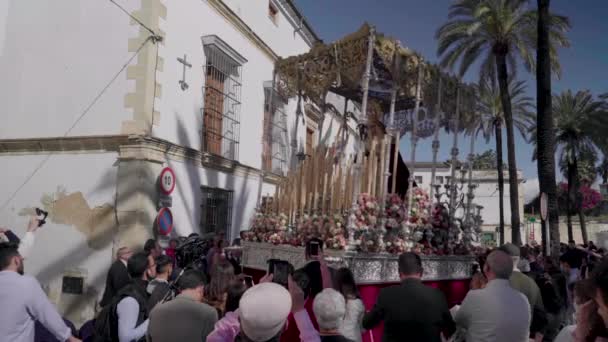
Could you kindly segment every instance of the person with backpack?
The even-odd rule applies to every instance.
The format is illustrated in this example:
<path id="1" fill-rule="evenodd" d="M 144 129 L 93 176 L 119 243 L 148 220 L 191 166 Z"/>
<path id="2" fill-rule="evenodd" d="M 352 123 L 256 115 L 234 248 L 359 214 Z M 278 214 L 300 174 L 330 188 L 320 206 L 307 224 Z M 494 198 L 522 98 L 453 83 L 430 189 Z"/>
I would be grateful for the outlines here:
<path id="1" fill-rule="evenodd" d="M 144 341 L 149 322 L 148 317 L 149 313 L 147 307 L 149 296 L 146 289 L 149 280 L 153 279 L 156 275 L 156 266 L 154 257 L 144 252 L 140 252 L 133 255 L 127 262 L 127 268 L 132 281 L 129 284 L 119 291 L 117 295 L 113 298 L 111 304 L 103 309 L 97 319 L 95 325 L 96 337 L 95 342 L 101 342 L 113 341 L 123 342 Z"/>

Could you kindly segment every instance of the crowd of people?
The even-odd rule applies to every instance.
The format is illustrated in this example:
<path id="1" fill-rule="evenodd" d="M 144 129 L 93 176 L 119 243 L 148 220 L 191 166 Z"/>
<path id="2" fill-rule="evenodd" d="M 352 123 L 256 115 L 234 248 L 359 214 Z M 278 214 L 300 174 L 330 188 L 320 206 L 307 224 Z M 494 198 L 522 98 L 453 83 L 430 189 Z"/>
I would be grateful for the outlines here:
<path id="1" fill-rule="evenodd" d="M 420 256 L 407 252 L 398 257 L 400 284 L 383 288 L 373 306 L 366 310 L 352 272 L 349 268 L 331 269 L 324 260 L 321 240 L 312 241 L 321 248 L 313 254 L 308 243 L 305 249 L 306 265 L 300 269 L 291 268 L 286 284 L 276 281 L 274 273 L 268 273 L 255 284 L 252 275 L 244 274 L 236 255 L 227 247 L 222 235 L 215 237 L 213 244 L 203 255 L 203 265 L 185 267 L 178 262 L 178 240 L 171 240 L 165 249 L 154 239 L 147 240 L 142 251 L 133 251 L 125 246 L 117 250 L 115 261 L 108 270 L 105 289 L 95 319 L 77 330 L 61 316 L 48 299 L 36 279 L 25 274 L 23 259 L 30 253 L 38 223 L 34 217 L 22 241 L 8 230 L 0 231 L 10 241 L 0 243 L 0 300 L 3 310 L 0 320 L 0 334 L 2 341 L 150 341 L 271 342 L 288 341 L 359 342 L 372 329 L 383 323 L 383 341 L 503 341 L 508 342 L 541 341 L 608 341 L 608 261 L 594 244 L 578 246 L 573 242 L 564 246 L 559 261 L 544 256 L 540 247 L 506 244 L 479 256 L 470 285 L 470 290 L 460 305 L 450 308 L 443 292 L 422 283 L 423 267 Z"/>

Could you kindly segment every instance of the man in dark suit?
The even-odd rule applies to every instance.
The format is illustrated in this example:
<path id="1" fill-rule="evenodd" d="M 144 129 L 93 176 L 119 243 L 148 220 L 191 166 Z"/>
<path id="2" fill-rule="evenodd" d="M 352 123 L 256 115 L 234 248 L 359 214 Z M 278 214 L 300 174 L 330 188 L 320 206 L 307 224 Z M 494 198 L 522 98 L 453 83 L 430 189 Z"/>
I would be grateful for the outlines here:
<path id="1" fill-rule="evenodd" d="M 99 306 L 103 307 L 111 303 L 112 298 L 125 286 L 130 282 L 130 277 L 127 270 L 127 260 L 132 256 L 132 251 L 127 247 L 121 247 L 117 253 L 117 258 L 108 271 L 105 290 Z"/>
<path id="2" fill-rule="evenodd" d="M 441 291 L 424 285 L 421 280 L 423 271 L 420 257 L 413 253 L 405 253 L 399 256 L 399 267 L 400 277 L 402 281 L 400 285 L 392 286 L 381 290 L 376 303 L 372 310 L 363 317 L 363 329 L 371 329 L 384 320 L 384 328 L 383 341 L 387 342 L 398 341 L 409 341 L 440 342 L 442 332 L 445 338 L 449 338 L 456 330 L 455 324 L 451 316 L 446 299 Z"/>

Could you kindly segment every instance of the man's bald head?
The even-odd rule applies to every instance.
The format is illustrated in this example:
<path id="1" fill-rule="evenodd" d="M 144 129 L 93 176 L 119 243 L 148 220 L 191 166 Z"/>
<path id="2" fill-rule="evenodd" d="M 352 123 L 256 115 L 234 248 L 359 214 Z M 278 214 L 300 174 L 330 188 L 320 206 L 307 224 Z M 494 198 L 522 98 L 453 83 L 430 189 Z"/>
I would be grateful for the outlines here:
<path id="1" fill-rule="evenodd" d="M 488 277 L 488 279 L 492 278 L 499 279 L 509 279 L 513 271 L 513 261 L 510 255 L 500 250 L 496 250 L 489 254 L 486 260 L 485 267 L 486 268 L 485 272 Z"/>
<path id="2" fill-rule="evenodd" d="M 117 254 L 117 258 L 119 259 L 128 260 L 133 253 L 130 248 L 126 247 L 122 247 L 118 249 Z"/>

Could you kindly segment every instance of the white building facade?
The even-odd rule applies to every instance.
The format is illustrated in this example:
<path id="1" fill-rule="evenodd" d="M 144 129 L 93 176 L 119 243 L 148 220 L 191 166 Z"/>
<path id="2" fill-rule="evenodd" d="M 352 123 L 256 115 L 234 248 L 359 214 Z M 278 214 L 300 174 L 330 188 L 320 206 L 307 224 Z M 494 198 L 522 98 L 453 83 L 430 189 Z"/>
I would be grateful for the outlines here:
<path id="1" fill-rule="evenodd" d="M 26 261 L 26 272 L 36 276 L 64 315 L 77 324 L 92 318 L 114 253 L 119 246 L 141 246 L 146 239 L 155 235 L 155 221 L 159 208 L 158 174 L 167 166 L 175 172 L 176 186 L 171 196 L 174 227 L 172 235 L 223 231 L 231 240 L 247 227 L 261 196 L 274 193 L 274 187 L 296 158 L 295 152 L 305 152 L 320 141 L 333 144 L 343 120 L 344 99 L 332 93 L 326 99 L 338 109 L 323 114 L 312 104 L 302 104 L 303 119 L 296 128 L 296 100 L 271 95 L 274 62 L 279 58 L 307 52 L 318 39 L 291 0 L 194 0 L 36 1 L 7 0 L 0 3 L 0 119 L 0 159 L 2 163 L 0 224 L 23 234 L 28 216 L 38 207 L 49 211 L 48 223 L 38 232 L 34 251 Z M 354 129 L 350 125 L 347 151 L 354 150 Z M 271 114 L 267 109 L 271 96 L 277 110 Z M 346 110 L 358 112 L 351 102 Z"/>
<path id="2" fill-rule="evenodd" d="M 483 227 L 482 240 L 488 243 L 497 243 L 499 239 L 497 230 L 500 220 L 498 182 L 498 174 L 496 170 L 474 170 L 472 176 L 472 182 L 478 186 L 474 190 L 474 197 L 473 203 L 484 207 L 481 213 L 483 221 Z M 417 162 L 414 171 L 414 178 L 417 185 L 429 192 L 431 187 L 431 182 L 432 162 Z M 504 171 L 504 191 L 503 196 L 505 231 L 505 242 L 511 241 L 511 213 L 509 185 L 509 176 L 507 171 Z M 443 163 L 436 163 L 436 184 L 442 185 L 439 192 L 445 194 L 446 191 L 444 185 L 451 182 L 452 172 L 451 167 Z M 519 201 L 522 226 L 522 239 L 525 244 L 530 239 L 530 234 L 526 234 L 524 225 L 523 208 L 524 204 L 523 191 L 523 178 L 521 172 L 518 171 L 518 176 L 519 192 L 520 196 Z M 457 170 L 455 174 L 457 183 L 461 184 L 462 176 L 460 170 Z M 465 184 L 459 192 L 466 194 L 469 187 Z M 441 201 L 447 201 L 447 195 L 443 195 Z M 540 235 L 536 234 L 536 241 L 540 243 Z M 466 196 L 464 200 L 466 202 Z"/>

